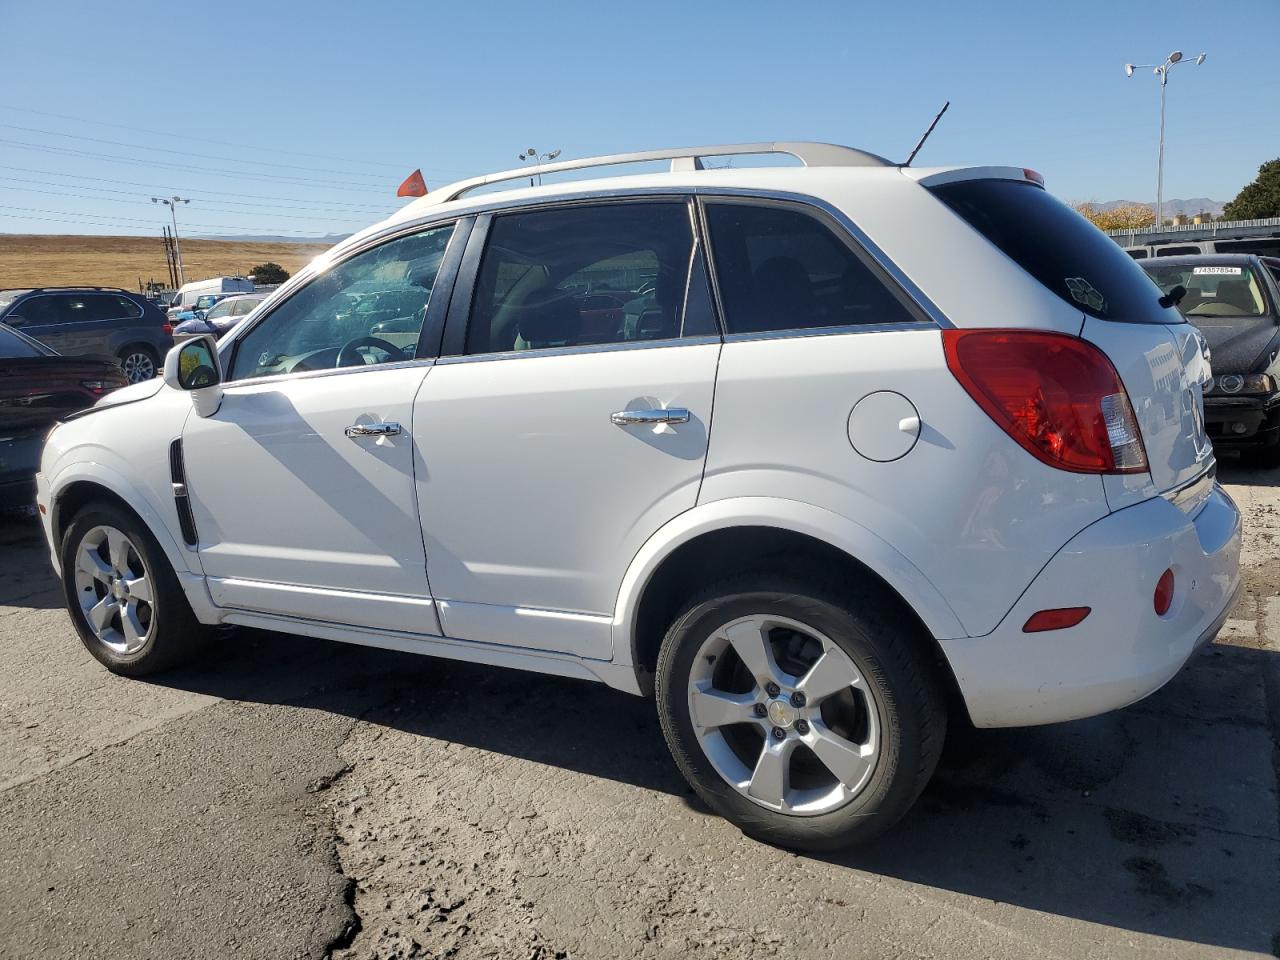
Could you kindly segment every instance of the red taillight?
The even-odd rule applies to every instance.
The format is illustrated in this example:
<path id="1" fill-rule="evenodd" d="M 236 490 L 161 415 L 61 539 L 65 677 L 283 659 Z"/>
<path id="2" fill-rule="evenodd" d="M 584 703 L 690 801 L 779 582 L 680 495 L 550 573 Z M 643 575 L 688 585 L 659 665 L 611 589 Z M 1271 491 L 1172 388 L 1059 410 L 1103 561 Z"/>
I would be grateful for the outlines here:
<path id="1" fill-rule="evenodd" d="M 1147 457 L 1128 396 L 1112 363 L 1098 348 L 1078 338 L 1057 333 L 1003 330 L 943 330 L 944 349 L 949 369 L 978 405 L 1019 444 L 1043 462 L 1061 469 L 1082 473 L 1138 473 L 1148 470 Z"/>
<path id="2" fill-rule="evenodd" d="M 164 334 L 168 336 L 172 336 L 173 330 L 173 324 L 167 321 L 162 324 L 161 329 Z"/>
<path id="3" fill-rule="evenodd" d="M 1166 569 L 1158 581 L 1154 592 L 1153 603 L 1156 614 L 1163 617 L 1170 609 L 1174 595 L 1175 577 L 1172 569 Z"/>
<path id="4" fill-rule="evenodd" d="M 1043 175 L 1036 171 L 1028 168 L 1023 168 L 1023 174 L 1026 180 L 1043 187 L 1045 182 Z"/>
<path id="5" fill-rule="evenodd" d="M 1091 611 L 1091 607 L 1073 607 L 1041 610 L 1031 616 L 1024 625 L 1023 632 L 1038 632 L 1062 629 L 1074 626 L 1083 621 Z"/>

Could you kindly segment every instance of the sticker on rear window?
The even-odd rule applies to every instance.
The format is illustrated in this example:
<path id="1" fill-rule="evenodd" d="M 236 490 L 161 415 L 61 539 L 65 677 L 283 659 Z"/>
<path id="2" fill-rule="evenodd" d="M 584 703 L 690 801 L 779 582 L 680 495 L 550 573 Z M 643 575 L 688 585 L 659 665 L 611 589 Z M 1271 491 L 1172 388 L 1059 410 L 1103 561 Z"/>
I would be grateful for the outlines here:
<path id="1" fill-rule="evenodd" d="M 1241 275 L 1244 268 L 1237 266 L 1197 266 L 1193 268 L 1193 275 Z"/>
<path id="2" fill-rule="evenodd" d="M 1075 301 L 1099 312 L 1105 311 L 1106 299 L 1086 280 L 1080 277 L 1069 277 L 1064 279 L 1067 287 Z"/>

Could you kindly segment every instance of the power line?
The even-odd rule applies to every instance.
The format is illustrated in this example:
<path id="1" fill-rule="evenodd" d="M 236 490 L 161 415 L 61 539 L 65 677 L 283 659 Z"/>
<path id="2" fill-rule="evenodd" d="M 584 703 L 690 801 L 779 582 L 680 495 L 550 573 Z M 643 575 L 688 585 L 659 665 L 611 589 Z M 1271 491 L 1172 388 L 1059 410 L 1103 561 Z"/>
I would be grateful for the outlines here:
<path id="1" fill-rule="evenodd" d="M 121 147 L 173 154 L 181 156 L 262 166 L 270 168 L 299 170 L 305 172 L 328 173 L 343 176 L 355 176 L 365 178 L 376 179 L 376 175 L 351 171 L 286 164 L 198 152 L 177 150 L 170 148 L 90 137 L 0 122 L 0 127 L 13 130 Z"/>
<path id="2" fill-rule="evenodd" d="M 65 155 L 69 155 L 116 162 L 168 168 L 193 173 L 227 175 L 237 178 L 269 182 L 286 183 L 303 186 L 321 185 L 332 189 L 350 193 L 381 193 L 370 186 L 362 186 L 358 188 L 346 187 L 327 181 L 312 178 L 290 177 L 261 173 L 253 173 L 192 165 L 172 163 L 167 161 L 140 159 L 26 142 L 0 138 L 0 143 L 36 151 Z"/>
<path id="3" fill-rule="evenodd" d="M 32 213 L 79 216 L 84 219 L 108 220 L 114 223 L 121 223 L 130 222 L 154 226 L 156 221 L 150 219 L 116 216 L 106 214 L 102 215 L 44 208 L 33 208 L 0 204 L 0 209 Z M 186 225 L 210 229 L 238 228 L 244 230 L 244 224 L 206 223 L 197 223 L 193 222 Z M 275 232 L 288 233 L 313 234 L 313 231 L 290 228 L 273 228 Z"/>
<path id="4" fill-rule="evenodd" d="M 148 198 L 148 194 L 124 191 L 100 190 L 100 192 L 114 193 L 133 199 L 122 199 L 118 197 L 101 197 L 79 192 L 71 192 L 71 188 L 78 191 L 101 189 L 76 185 L 68 186 L 46 181 L 24 180 L 20 178 L 0 177 L 0 181 L 14 181 L 22 183 L 32 183 L 64 188 L 59 190 L 43 190 L 25 186 L 20 187 L 0 185 L 0 190 L 4 190 L 60 197 L 129 204 L 134 204 Z M 192 196 L 193 200 L 200 202 L 202 209 L 231 213 L 243 213 L 239 210 L 229 209 L 218 205 L 229 205 L 249 207 L 256 209 L 271 208 L 298 210 L 316 210 L 327 213 L 341 213 L 346 215 L 340 218 L 270 213 L 269 217 L 286 217 L 296 219 L 324 220 L 349 222 L 367 214 L 360 211 L 343 211 L 325 208 L 244 202 L 213 200 L 213 205 L 197 196 Z M 391 211 L 384 210 L 382 216 L 389 215 Z"/>
<path id="5" fill-rule="evenodd" d="M 55 171 L 0 164 L 0 169 L 97 182 L 143 187 L 148 193 L 177 191 L 181 188 L 171 186 L 157 186 L 140 182 L 66 173 Z M 294 198 L 223 191 L 201 188 L 196 192 L 213 195 L 239 197 L 262 200 L 292 201 Z M 346 207 L 370 209 L 382 209 L 374 203 L 354 201 L 326 200 L 327 205 L 338 207 Z"/>
<path id="6" fill-rule="evenodd" d="M 130 126 L 101 120 L 37 110 L 0 103 L 0 109 L 33 115 L 111 127 L 154 136 L 162 136 L 171 139 L 175 138 L 207 143 L 207 137 L 203 137 Z M 360 163 L 397 169 L 402 169 L 409 165 L 384 161 L 359 161 L 349 158 L 303 152 L 270 147 L 262 144 L 249 144 L 221 141 L 225 146 L 241 147 L 261 152 L 269 152 L 329 161 Z M 467 175 L 459 171 L 449 171 Z"/>
<path id="7" fill-rule="evenodd" d="M 83 220 L 43 217 L 23 217 L 24 221 L 31 222 L 54 223 L 109 229 L 131 230 L 136 231 L 146 229 L 145 233 L 121 234 L 125 236 L 143 238 L 153 238 L 152 227 L 144 228 L 112 222 L 90 223 Z M 200 237 L 194 240 L 211 240 L 244 239 L 248 242 L 271 242 L 269 241 L 254 241 L 250 238 L 260 235 L 260 233 L 223 233 L 216 238 Z M 315 240 L 312 245 L 329 246 L 328 239 L 303 236 L 294 241 L 290 240 L 285 242 L 295 242 L 306 246 L 308 240 Z M 15 231 L 0 231 L 0 236 L 14 236 L 25 235 Z M 105 236 L 102 234 L 92 234 L 87 236 Z M 38 236 L 46 236 L 49 234 L 32 234 Z M 276 231 L 284 234 L 290 231 Z"/>

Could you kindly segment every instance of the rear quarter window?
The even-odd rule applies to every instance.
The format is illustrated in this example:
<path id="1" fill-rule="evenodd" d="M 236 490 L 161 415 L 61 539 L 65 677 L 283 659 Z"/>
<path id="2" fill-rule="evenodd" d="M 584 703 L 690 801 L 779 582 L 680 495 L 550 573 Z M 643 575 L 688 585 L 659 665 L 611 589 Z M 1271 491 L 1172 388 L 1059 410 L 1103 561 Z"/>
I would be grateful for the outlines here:
<path id="1" fill-rule="evenodd" d="M 1077 213 L 1035 184 L 1013 180 L 982 179 L 945 183 L 930 188 L 931 192 L 1047 289 L 1090 316 L 1113 321 L 1153 323 L 1177 323 L 1182 320 L 1175 310 L 1158 306 L 1159 293 L 1145 273 L 1122 248 Z"/>

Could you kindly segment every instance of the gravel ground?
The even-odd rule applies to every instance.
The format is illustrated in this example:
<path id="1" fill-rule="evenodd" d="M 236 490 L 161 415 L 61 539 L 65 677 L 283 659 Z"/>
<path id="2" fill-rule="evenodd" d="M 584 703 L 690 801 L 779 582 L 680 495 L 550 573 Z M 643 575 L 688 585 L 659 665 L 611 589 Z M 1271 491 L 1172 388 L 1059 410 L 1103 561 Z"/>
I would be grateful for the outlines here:
<path id="1" fill-rule="evenodd" d="M 34 522 L 0 521 L 0 654 L 0 957 L 284 957 L 391 958 L 800 957 L 1266 956 L 1280 945 L 1280 801 L 1276 790 L 1280 710 L 1280 476 L 1224 466 L 1223 479 L 1246 515 L 1246 591 L 1221 637 L 1161 692 L 1136 706 L 1100 718 L 1025 730 L 953 732 L 936 779 L 902 826 L 867 849 L 828 858 L 792 855 L 748 840 L 700 806 L 669 760 L 650 703 L 589 684 L 250 631 L 229 636 L 207 662 L 148 683 L 111 677 L 82 650 L 71 631 Z"/>

